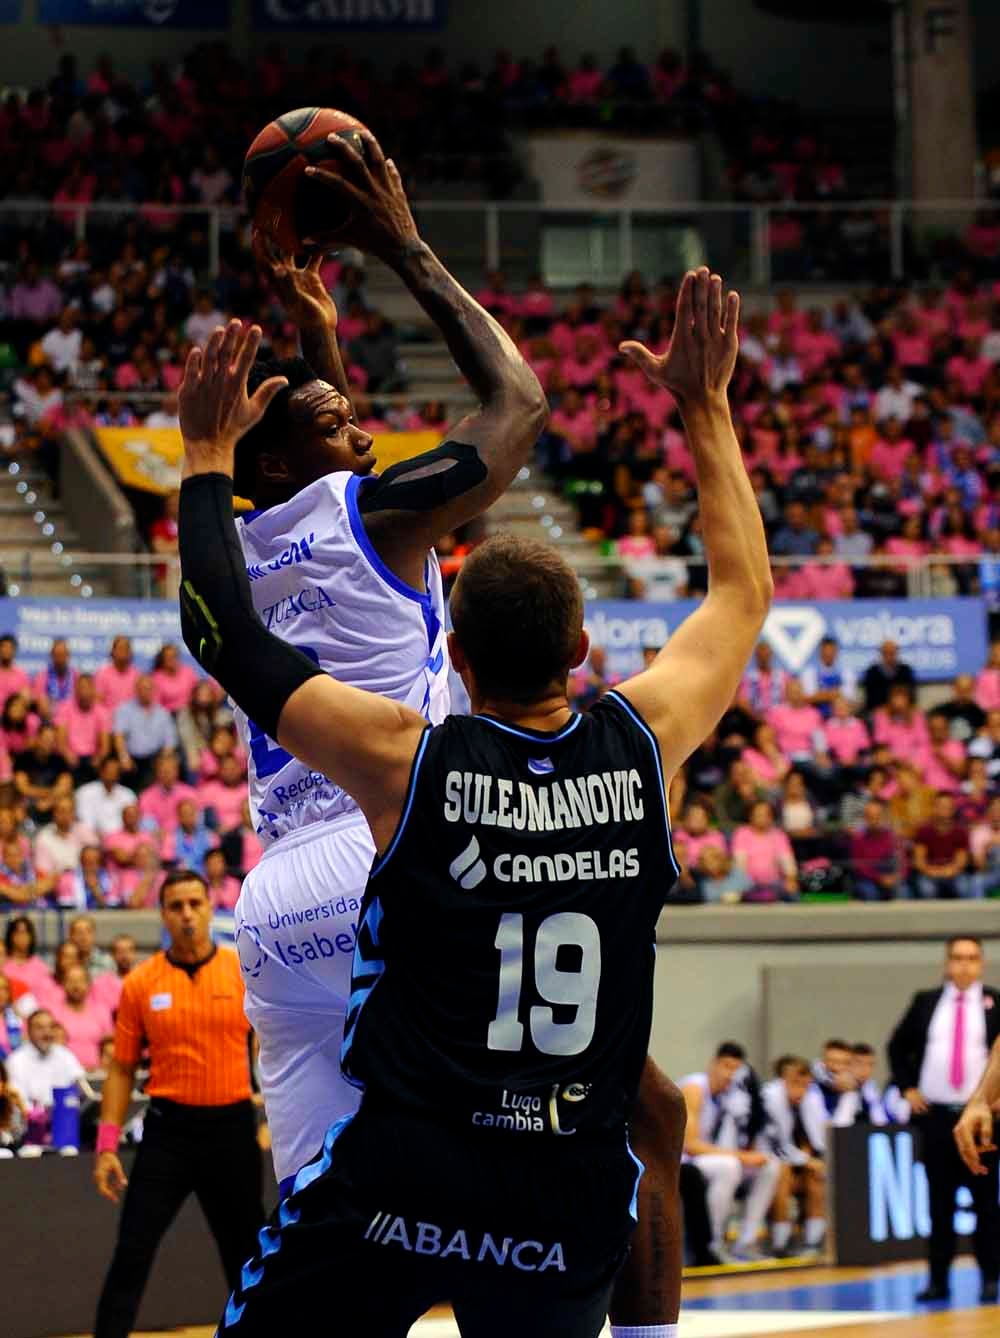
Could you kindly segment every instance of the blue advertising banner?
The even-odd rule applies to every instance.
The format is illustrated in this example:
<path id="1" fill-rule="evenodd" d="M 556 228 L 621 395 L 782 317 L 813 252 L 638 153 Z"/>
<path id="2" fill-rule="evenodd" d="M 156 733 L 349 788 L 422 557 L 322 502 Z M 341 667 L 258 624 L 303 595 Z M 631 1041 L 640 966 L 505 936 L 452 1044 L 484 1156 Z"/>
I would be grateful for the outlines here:
<path id="1" fill-rule="evenodd" d="M 782 668 L 795 675 L 814 663 L 821 638 L 830 634 L 840 642 L 842 664 L 860 674 L 875 660 L 885 639 L 897 641 L 901 655 L 922 681 L 949 679 L 962 672 L 977 673 L 985 664 L 987 653 L 986 610 L 979 597 L 932 600 L 869 600 L 811 603 L 775 603 L 763 630 Z M 147 666 L 163 641 L 175 641 L 189 661 L 181 640 L 178 607 L 171 601 L 112 599 L 17 599 L 0 599 L 0 633 L 13 633 L 19 641 L 18 661 L 31 672 L 43 666 L 53 638 L 67 638 L 76 667 L 90 671 L 106 661 L 111 639 L 119 634 L 131 636 L 137 664 Z M 607 650 L 610 673 L 624 678 L 641 668 L 643 647 L 660 647 L 699 604 L 692 599 L 667 603 L 649 603 L 638 601 L 594 601 L 586 607 L 587 626 L 593 642 Z"/>
<path id="2" fill-rule="evenodd" d="M 987 621 L 984 601 L 976 597 L 920 600 L 862 600 L 807 603 L 779 602 L 772 607 L 762 635 L 770 642 L 779 665 L 795 676 L 814 663 L 821 639 L 829 635 L 839 640 L 841 664 L 860 675 L 879 656 L 879 647 L 887 640 L 898 642 L 901 658 L 912 666 L 919 681 L 945 680 L 963 672 L 977 673 L 985 664 L 987 653 Z M 641 668 L 643 647 L 660 647 L 698 605 L 695 600 L 679 600 L 670 604 L 632 601 L 597 601 L 587 606 L 587 625 L 593 642 L 607 650 L 609 672 L 623 678 Z"/>
<path id="3" fill-rule="evenodd" d="M 229 0 L 39 0 L 39 22 L 60 24 L 188 28 L 199 29 L 220 29 L 229 27 L 230 11 Z"/>
<path id="4" fill-rule="evenodd" d="M 0 23 L 15 23 L 20 22 L 22 6 L 22 0 L 0 0 Z"/>
<path id="5" fill-rule="evenodd" d="M 132 640 L 135 663 L 142 668 L 148 668 L 161 645 L 168 641 L 176 642 L 186 662 L 195 664 L 181 641 L 179 607 L 175 602 L 159 600 L 0 598 L 0 634 L 13 634 L 18 640 L 17 662 L 31 674 L 45 666 L 52 640 L 61 636 L 68 641 L 73 665 L 81 671 L 92 672 L 107 661 L 112 639 L 117 635 L 128 635 Z"/>
<path id="6" fill-rule="evenodd" d="M 307 29 L 396 30 L 432 31 L 443 28 L 447 20 L 448 0 L 254 0 L 253 23 L 256 28 L 275 29 L 303 28 Z"/>

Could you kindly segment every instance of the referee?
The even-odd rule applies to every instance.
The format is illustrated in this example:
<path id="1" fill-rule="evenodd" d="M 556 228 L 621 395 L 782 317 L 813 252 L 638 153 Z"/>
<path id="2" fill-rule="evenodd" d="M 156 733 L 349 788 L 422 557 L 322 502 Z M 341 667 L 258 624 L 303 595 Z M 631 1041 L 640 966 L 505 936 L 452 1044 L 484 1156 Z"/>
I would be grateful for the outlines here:
<path id="1" fill-rule="evenodd" d="M 116 1020 L 114 1057 L 103 1091 L 95 1171 L 97 1190 L 115 1204 L 127 1183 L 116 1248 L 98 1305 L 94 1338 L 128 1338 L 159 1243 L 188 1195 L 195 1192 L 217 1242 L 230 1289 L 236 1285 L 242 1265 L 254 1252 L 256 1233 L 263 1220 L 260 1161 L 250 1083 L 249 1039 L 238 960 L 233 950 L 215 947 L 210 936 L 211 905 L 204 880 L 191 870 L 178 869 L 167 876 L 160 893 L 161 916 L 171 941 L 169 950 L 159 952 L 131 972 L 125 980 Z M 130 1182 L 116 1151 L 143 1045 L 148 1046 L 151 1072 L 147 1090 L 151 1098 Z"/>

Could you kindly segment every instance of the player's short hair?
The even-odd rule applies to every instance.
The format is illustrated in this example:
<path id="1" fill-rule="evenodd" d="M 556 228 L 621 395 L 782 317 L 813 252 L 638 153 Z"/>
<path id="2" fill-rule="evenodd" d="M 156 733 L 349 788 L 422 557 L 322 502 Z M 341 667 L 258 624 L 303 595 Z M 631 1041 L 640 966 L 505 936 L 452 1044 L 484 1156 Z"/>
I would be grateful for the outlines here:
<path id="1" fill-rule="evenodd" d="M 284 376 L 289 383 L 273 397 L 261 419 L 238 443 L 235 451 L 234 474 L 234 491 L 237 496 L 253 499 L 256 488 L 256 467 L 259 454 L 280 451 L 283 437 L 287 430 L 289 399 L 294 392 L 319 378 L 311 366 L 301 357 L 277 360 L 259 356 L 250 369 L 247 385 L 248 395 L 252 396 L 258 387 L 273 376 Z"/>
<path id="2" fill-rule="evenodd" d="M 946 952 L 950 954 L 954 946 L 960 942 L 970 942 L 976 945 L 980 952 L 983 952 L 983 939 L 974 933 L 959 933 L 949 936 L 946 942 Z"/>
<path id="3" fill-rule="evenodd" d="M 162 908 L 165 904 L 166 896 L 170 889 L 180 884 L 194 882 L 199 884 L 206 896 L 208 896 L 208 885 L 204 877 L 193 869 L 185 868 L 179 868 L 169 872 L 160 887 L 159 896 L 159 903 Z"/>
<path id="4" fill-rule="evenodd" d="M 465 561 L 451 596 L 450 604 L 455 634 L 482 695 L 525 705 L 537 700 L 554 684 L 564 684 L 576 656 L 583 628 L 583 598 L 575 573 L 550 545 L 501 532 L 479 545 Z"/>
<path id="5" fill-rule="evenodd" d="M 856 1042 L 851 1047 L 852 1053 L 857 1056 L 874 1056 L 875 1052 L 874 1047 L 870 1044 L 866 1042 Z"/>
<path id="6" fill-rule="evenodd" d="M 746 1061 L 746 1052 L 743 1046 L 736 1042 L 732 1041 L 724 1041 L 717 1048 L 715 1056 L 716 1059 L 730 1058 L 742 1061 Z"/>
<path id="7" fill-rule="evenodd" d="M 846 1051 L 852 1051 L 852 1046 L 843 1039 L 835 1037 L 826 1041 L 823 1047 L 824 1051 L 832 1049 L 838 1049 Z"/>
<path id="8" fill-rule="evenodd" d="M 779 1057 L 774 1063 L 774 1072 L 777 1077 L 783 1078 L 789 1073 L 811 1078 L 812 1072 L 809 1062 L 800 1056 L 792 1054 L 786 1054 Z"/>

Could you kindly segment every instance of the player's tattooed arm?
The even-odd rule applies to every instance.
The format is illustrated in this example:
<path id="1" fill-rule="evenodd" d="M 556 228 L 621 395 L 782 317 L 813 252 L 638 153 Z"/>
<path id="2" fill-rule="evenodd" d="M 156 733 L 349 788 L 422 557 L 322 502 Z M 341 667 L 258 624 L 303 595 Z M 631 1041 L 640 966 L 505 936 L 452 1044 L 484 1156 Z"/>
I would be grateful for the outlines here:
<path id="1" fill-rule="evenodd" d="M 548 405 L 539 382 L 506 331 L 466 292 L 419 236 L 395 163 L 385 159 L 375 139 L 367 134 L 364 159 L 347 141 L 331 136 L 330 148 L 337 158 L 337 172 L 307 168 L 313 178 L 356 206 L 337 238 L 371 252 L 393 268 L 440 331 L 457 366 L 479 400 L 478 407 L 448 431 L 448 442 L 471 448 L 480 465 L 478 471 L 469 470 L 449 482 L 439 481 L 440 496 L 422 508 L 391 507 L 386 493 L 385 510 L 366 510 L 366 527 L 384 561 L 404 578 L 420 580 L 426 550 L 438 537 L 478 516 L 500 497 L 529 458 L 531 449 L 548 420 Z M 426 459 L 421 463 L 425 478 L 462 468 L 460 460 Z"/>
<path id="2" fill-rule="evenodd" d="M 254 228 L 252 240 L 253 252 L 258 269 L 269 281 L 287 316 L 298 328 L 304 358 L 321 379 L 332 385 L 351 403 L 350 387 L 337 338 L 338 313 L 336 305 L 322 278 L 321 270 L 325 255 L 323 247 L 314 250 L 303 265 L 297 264 L 295 257 L 279 251 L 260 229 Z"/>

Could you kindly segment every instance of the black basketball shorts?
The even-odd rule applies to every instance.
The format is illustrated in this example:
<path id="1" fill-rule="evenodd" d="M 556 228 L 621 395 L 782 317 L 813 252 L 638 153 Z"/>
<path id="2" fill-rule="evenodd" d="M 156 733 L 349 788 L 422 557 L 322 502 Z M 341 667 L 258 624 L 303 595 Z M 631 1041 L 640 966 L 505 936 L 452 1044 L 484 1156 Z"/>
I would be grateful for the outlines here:
<path id="1" fill-rule="evenodd" d="M 278 1335 L 363 1335 L 367 1338 L 404 1338 L 412 1324 L 434 1304 L 451 1303 L 464 1338 L 595 1338 L 603 1325 L 615 1276 L 628 1250 L 640 1166 L 626 1145 L 547 1138 L 542 1142 L 511 1130 L 493 1136 L 437 1125 L 422 1117 L 365 1111 L 330 1128 L 322 1154 L 304 1169 L 260 1236 L 257 1251 L 242 1271 L 241 1284 L 230 1299 L 218 1331 L 222 1338 L 274 1338 Z"/>

